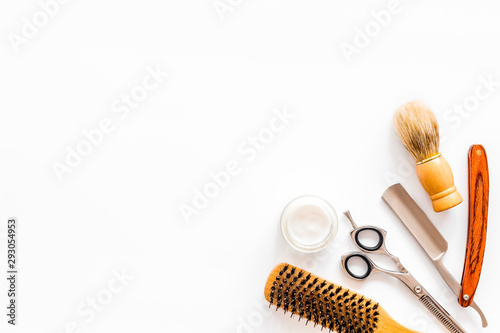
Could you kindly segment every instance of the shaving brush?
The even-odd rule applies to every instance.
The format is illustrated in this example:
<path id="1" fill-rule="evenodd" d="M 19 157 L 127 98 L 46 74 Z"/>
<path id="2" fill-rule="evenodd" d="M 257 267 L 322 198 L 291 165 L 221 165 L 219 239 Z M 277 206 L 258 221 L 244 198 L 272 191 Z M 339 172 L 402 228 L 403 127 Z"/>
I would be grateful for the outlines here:
<path id="1" fill-rule="evenodd" d="M 416 170 L 418 178 L 420 182 L 429 195 L 432 202 L 434 211 L 439 212 L 446 210 L 455 206 L 462 202 L 462 198 L 455 186 L 452 171 L 447 161 L 439 152 L 439 131 L 436 117 L 433 113 L 427 106 L 420 102 L 412 101 L 401 106 L 394 112 L 394 126 L 399 137 L 406 148 L 416 160 Z"/>

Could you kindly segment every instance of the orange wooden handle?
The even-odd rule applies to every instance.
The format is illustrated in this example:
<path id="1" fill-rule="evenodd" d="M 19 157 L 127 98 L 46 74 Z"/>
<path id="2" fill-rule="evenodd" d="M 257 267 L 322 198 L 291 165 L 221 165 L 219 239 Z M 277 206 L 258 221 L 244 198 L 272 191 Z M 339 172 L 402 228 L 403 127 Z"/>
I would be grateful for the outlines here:
<path id="1" fill-rule="evenodd" d="M 455 186 L 453 174 L 449 164 L 443 156 L 439 154 L 425 161 L 417 163 L 416 168 L 417 175 L 420 182 L 430 197 L 435 212 L 441 212 L 456 206 L 462 202 L 462 198 Z"/>
<path id="2" fill-rule="evenodd" d="M 482 145 L 474 145 L 470 148 L 468 157 L 469 161 L 469 220 L 468 227 L 467 246 L 462 279 L 462 287 L 459 302 L 464 308 L 471 304 L 478 285 L 482 269 L 486 240 L 488 210 L 489 188 L 489 177 L 487 157 L 485 149 Z"/>

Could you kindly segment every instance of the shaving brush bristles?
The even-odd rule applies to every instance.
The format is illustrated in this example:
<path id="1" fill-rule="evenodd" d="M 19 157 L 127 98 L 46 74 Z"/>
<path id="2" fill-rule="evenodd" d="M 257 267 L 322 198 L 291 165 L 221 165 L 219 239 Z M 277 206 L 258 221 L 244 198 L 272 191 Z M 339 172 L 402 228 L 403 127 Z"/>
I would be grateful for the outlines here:
<path id="1" fill-rule="evenodd" d="M 416 101 L 412 101 L 401 106 L 395 111 L 393 119 L 396 131 L 400 139 L 406 148 L 418 163 L 439 154 L 439 130 L 437 120 L 433 112 L 423 103 Z"/>

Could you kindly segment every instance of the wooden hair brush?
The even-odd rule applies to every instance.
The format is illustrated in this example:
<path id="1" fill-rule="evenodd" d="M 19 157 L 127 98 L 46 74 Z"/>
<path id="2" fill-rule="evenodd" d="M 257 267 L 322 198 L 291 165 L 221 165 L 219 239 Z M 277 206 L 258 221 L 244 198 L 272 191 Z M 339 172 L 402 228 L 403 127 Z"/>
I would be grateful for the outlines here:
<path id="1" fill-rule="evenodd" d="M 394 117 L 394 125 L 397 133 L 404 145 L 416 161 L 416 169 L 418 178 L 420 182 L 429 195 L 432 202 L 434 211 L 439 212 L 446 210 L 455 206 L 462 202 L 462 198 L 455 186 L 452 171 L 447 161 L 439 152 L 439 133 L 437 121 L 435 116 L 427 106 L 420 102 L 413 101 L 399 107 L 395 112 Z"/>
<path id="2" fill-rule="evenodd" d="M 335 285 L 308 272 L 291 265 L 282 263 L 274 268 L 267 281 L 265 288 L 265 297 L 272 305 L 276 305 L 276 310 L 283 309 L 285 313 L 289 312 L 293 315 L 306 319 L 306 324 L 310 321 L 326 329 L 340 333 L 354 332 L 385 333 L 391 332 L 406 333 L 419 333 L 406 328 L 394 321 L 382 307 L 376 302 L 341 286 Z"/>

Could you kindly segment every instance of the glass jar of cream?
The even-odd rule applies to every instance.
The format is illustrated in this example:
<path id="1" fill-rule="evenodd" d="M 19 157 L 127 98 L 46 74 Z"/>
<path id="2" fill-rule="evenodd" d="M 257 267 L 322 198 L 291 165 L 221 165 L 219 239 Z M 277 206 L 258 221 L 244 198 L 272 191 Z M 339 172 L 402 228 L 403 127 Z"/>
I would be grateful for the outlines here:
<path id="1" fill-rule="evenodd" d="M 291 201 L 284 209 L 280 221 L 282 234 L 288 243 L 296 249 L 302 252 L 316 252 L 326 247 L 334 238 L 337 232 L 338 226 L 338 221 L 336 213 L 332 206 L 322 198 L 315 196 L 302 196 Z"/>

